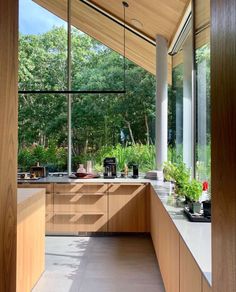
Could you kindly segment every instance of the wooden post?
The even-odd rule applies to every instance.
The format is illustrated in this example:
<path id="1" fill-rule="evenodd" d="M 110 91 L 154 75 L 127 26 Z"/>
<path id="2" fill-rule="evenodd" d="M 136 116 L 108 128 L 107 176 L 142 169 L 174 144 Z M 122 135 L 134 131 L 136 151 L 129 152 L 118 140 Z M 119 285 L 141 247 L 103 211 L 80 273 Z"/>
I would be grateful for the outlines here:
<path id="1" fill-rule="evenodd" d="M 211 101 L 212 113 L 212 193 L 212 236 L 213 258 L 213 292 L 236 291 L 236 186 L 235 182 L 236 168 L 236 0 L 230 0 L 224 1 L 220 0 L 211 0 L 211 85 L 212 97 Z"/>
<path id="2" fill-rule="evenodd" d="M 16 236 L 17 214 L 17 163 L 17 120 L 18 98 L 17 90 L 18 76 L 18 0 L 11 0 L 4 1 L 0 1 L 0 292 L 16 292 Z"/>

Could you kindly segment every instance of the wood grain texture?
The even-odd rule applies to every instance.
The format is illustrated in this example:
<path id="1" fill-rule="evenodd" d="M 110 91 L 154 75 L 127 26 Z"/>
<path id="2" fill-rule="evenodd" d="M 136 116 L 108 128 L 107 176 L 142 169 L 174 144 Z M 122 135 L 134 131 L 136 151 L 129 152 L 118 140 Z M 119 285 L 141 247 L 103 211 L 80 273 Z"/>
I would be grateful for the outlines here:
<path id="1" fill-rule="evenodd" d="M 182 239 L 180 239 L 180 292 L 201 292 L 202 290 L 202 275 L 195 261 L 194 260 L 192 255 Z"/>
<path id="2" fill-rule="evenodd" d="M 157 34 L 161 35 L 167 39 L 170 42 L 175 32 L 189 2 L 188 0 L 183 0 L 179 1 L 169 0 L 164 1 L 162 0 L 151 0 L 147 1 L 143 0 L 128 0 L 129 6 L 126 10 L 126 20 L 129 25 L 135 27 L 132 20 L 136 19 L 144 25 L 138 29 L 143 33 L 153 39 L 155 39 Z M 94 3 L 105 10 L 119 18 L 121 21 L 123 18 L 123 7 L 120 0 L 115 0 L 111 1 L 101 0 L 93 0 L 90 2 Z"/>
<path id="3" fill-rule="evenodd" d="M 212 181 L 212 221 L 213 283 L 213 292 L 232 291 L 236 291 L 236 197 L 235 192 L 236 152 L 236 57 L 236 0 L 230 0 L 226 1 L 218 0 L 211 0 L 211 100 L 212 114 L 211 121 L 212 135 L 211 139 L 212 151 L 211 159 L 212 165 L 211 169 Z"/>
<path id="4" fill-rule="evenodd" d="M 196 0 L 195 3 L 195 27 L 197 31 L 210 24 L 210 0 Z"/>
<path id="5" fill-rule="evenodd" d="M 17 93 L 18 75 L 18 58 L 17 54 L 18 50 L 18 0 L 11 0 L 7 1 L 0 1 L 0 291 L 16 292 L 16 241 L 17 211 L 16 194 L 17 186 L 16 182 L 17 168 L 17 115 L 18 97 Z"/>
<path id="6" fill-rule="evenodd" d="M 124 51 L 124 36 L 123 27 L 114 22 L 81 2 L 77 0 L 72 0 L 72 25 L 105 45 L 115 51 L 122 55 Z M 141 38 L 126 30 L 126 57 L 133 62 L 142 67 L 146 70 L 155 75 L 156 73 L 156 46 L 149 43 Z M 35 2 L 59 17 L 67 22 L 67 0 L 33 0 Z M 168 76 L 169 83 L 171 83 L 171 57 L 169 57 Z M 184 0 L 183 2 L 180 6 L 185 7 Z M 119 7 L 121 7 L 121 2 L 119 2 Z M 105 2 L 109 5 L 109 1 Z M 157 16 L 154 20 L 158 20 Z M 112 5 L 115 4 L 112 0 Z M 168 29 L 166 31 L 167 34 Z"/>
<path id="7" fill-rule="evenodd" d="M 18 186 L 19 189 L 23 188 L 26 189 L 40 188 L 44 188 L 46 193 L 46 202 L 45 207 L 46 211 L 45 216 L 45 225 L 46 231 L 45 229 L 46 235 L 50 235 L 53 227 L 53 220 L 54 202 L 54 184 L 52 183 L 33 183 L 27 182 L 29 183 L 19 183 Z"/>
<path id="8" fill-rule="evenodd" d="M 148 227 L 147 220 L 147 202 L 146 189 L 147 189 L 145 184 L 131 184 L 127 185 L 123 184 L 111 184 L 109 188 L 108 207 L 108 213 L 109 217 L 108 224 L 108 232 L 147 232 Z"/>
<path id="9" fill-rule="evenodd" d="M 209 284 L 204 277 L 203 275 L 202 278 L 202 292 L 212 292 L 212 288 Z"/>
<path id="10" fill-rule="evenodd" d="M 44 270 L 45 262 L 45 191 L 41 190 L 35 190 L 34 195 L 30 197 L 27 201 L 25 200 L 22 204 L 18 204 L 17 213 L 17 287 L 16 292 L 30 292 L 38 280 Z M 19 195 L 23 195 L 21 193 L 28 190 L 23 189 Z"/>
<path id="11" fill-rule="evenodd" d="M 159 203 L 158 201 L 159 208 L 158 206 L 159 218 L 158 227 L 159 231 L 158 236 L 158 260 L 163 280 L 166 291 L 171 292 L 179 292 L 180 271 L 179 268 L 180 263 L 179 240 L 179 234 L 170 218 L 168 214 L 161 203 L 158 197 Z"/>

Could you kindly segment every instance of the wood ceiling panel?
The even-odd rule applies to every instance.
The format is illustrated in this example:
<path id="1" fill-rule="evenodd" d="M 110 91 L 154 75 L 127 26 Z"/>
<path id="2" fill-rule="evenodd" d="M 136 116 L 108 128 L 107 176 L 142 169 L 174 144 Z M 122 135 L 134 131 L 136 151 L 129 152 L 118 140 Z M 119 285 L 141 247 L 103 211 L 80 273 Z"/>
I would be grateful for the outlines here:
<path id="1" fill-rule="evenodd" d="M 71 22 L 73 26 L 94 38 L 113 50 L 123 55 L 124 45 L 124 36 L 123 27 L 119 25 L 115 22 L 78 0 L 72 0 L 72 17 Z M 136 64 L 142 67 L 149 72 L 155 75 L 156 71 L 156 46 L 127 30 L 126 33 L 126 57 Z M 33 0 L 38 4 L 64 20 L 67 21 L 67 0 Z M 169 83 L 171 83 L 171 56 L 169 59 Z"/>
<path id="2" fill-rule="evenodd" d="M 140 31 L 154 40 L 155 40 L 157 34 L 164 36 L 168 41 L 170 43 L 175 32 L 190 1 L 188 0 L 146 0 L 126 0 L 129 6 L 126 10 L 126 21 L 130 26 L 135 27 L 132 21 L 134 19 L 139 21 L 143 26 L 138 29 Z M 114 0 L 110 1 L 104 0 L 91 0 L 91 2 L 96 5 L 115 16 L 121 20 L 123 20 L 123 8 L 121 0 Z"/>

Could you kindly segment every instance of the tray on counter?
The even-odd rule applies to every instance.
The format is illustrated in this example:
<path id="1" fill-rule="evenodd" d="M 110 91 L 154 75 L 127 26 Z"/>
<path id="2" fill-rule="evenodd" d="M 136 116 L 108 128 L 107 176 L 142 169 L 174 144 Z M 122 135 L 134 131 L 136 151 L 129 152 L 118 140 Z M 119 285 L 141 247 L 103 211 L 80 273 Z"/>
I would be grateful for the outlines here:
<path id="1" fill-rule="evenodd" d="M 184 213 L 191 222 L 195 222 L 210 223 L 211 221 L 211 217 L 204 217 L 204 215 L 203 214 L 195 213 L 194 214 L 190 212 L 188 207 L 186 205 L 184 208 Z"/>

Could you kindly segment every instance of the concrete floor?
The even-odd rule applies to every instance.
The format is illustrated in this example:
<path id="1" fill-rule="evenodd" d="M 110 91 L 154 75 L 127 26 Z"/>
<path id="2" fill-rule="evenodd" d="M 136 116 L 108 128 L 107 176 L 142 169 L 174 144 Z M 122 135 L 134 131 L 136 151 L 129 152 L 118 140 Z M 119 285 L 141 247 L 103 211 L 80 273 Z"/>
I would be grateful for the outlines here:
<path id="1" fill-rule="evenodd" d="M 151 239 L 143 237 L 50 237 L 46 237 L 46 268 L 44 273 L 35 287 L 32 291 L 37 292 L 122 292 L 164 292 L 163 284 L 158 265 L 155 257 Z"/>

